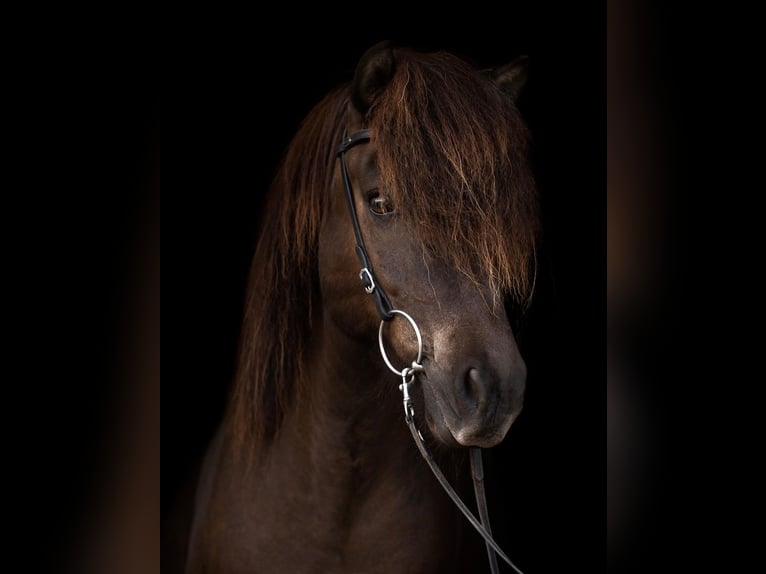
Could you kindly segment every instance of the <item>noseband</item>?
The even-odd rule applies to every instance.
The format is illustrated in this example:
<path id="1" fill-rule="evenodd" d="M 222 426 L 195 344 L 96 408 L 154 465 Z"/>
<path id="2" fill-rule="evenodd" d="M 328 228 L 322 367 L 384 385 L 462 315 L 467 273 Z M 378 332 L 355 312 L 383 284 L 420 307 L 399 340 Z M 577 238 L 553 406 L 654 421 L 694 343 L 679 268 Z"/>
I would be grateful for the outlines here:
<path id="1" fill-rule="evenodd" d="M 345 155 L 353 146 L 370 141 L 370 130 L 364 129 L 353 133 L 349 136 L 345 135 L 337 151 L 341 169 L 341 175 L 348 204 L 356 241 L 356 251 L 361 267 L 359 277 L 365 292 L 373 296 L 377 310 L 381 318 L 378 336 L 381 355 L 385 363 L 391 371 L 402 378 L 402 384 L 398 386 L 402 392 L 406 422 L 420 453 L 447 494 L 485 541 L 492 574 L 497 574 L 499 570 L 496 553 L 519 574 L 523 574 L 513 563 L 492 538 L 483 480 L 483 470 L 481 449 L 477 447 L 469 447 L 473 483 L 480 520 L 475 517 L 451 486 L 428 450 L 422 436 L 415 423 L 415 413 L 408 389 L 415 381 L 418 373 L 424 372 L 424 368 L 421 364 L 422 356 L 422 339 L 420 331 L 414 319 L 403 311 L 394 308 L 376 277 L 374 270 L 365 246 L 355 206 L 353 193 L 345 159 Z M 383 340 L 384 324 L 396 315 L 400 315 L 408 321 L 415 332 L 418 343 L 417 357 L 408 367 L 398 370 L 391 363 L 385 351 Z"/>

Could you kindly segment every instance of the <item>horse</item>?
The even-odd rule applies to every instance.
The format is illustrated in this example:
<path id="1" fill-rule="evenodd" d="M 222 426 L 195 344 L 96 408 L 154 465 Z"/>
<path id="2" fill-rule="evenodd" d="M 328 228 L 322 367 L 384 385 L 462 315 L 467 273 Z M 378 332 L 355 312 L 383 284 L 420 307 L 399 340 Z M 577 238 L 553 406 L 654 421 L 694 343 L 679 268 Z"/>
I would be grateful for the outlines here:
<path id="1" fill-rule="evenodd" d="M 236 374 L 223 422 L 207 451 L 198 483 L 185 572 L 451 572 L 480 569 L 481 538 L 471 531 L 421 457 L 404 420 L 413 425 L 450 482 L 464 489 L 470 449 L 499 445 L 522 410 L 527 371 L 512 328 L 512 316 L 528 307 L 534 289 L 536 248 L 540 229 L 538 198 L 528 158 L 528 130 L 515 104 L 526 78 L 524 58 L 497 69 L 483 71 L 448 51 L 421 52 L 384 43 L 373 46 L 361 57 L 350 81 L 329 92 L 308 114 L 288 146 L 267 195 L 249 279 Z"/>

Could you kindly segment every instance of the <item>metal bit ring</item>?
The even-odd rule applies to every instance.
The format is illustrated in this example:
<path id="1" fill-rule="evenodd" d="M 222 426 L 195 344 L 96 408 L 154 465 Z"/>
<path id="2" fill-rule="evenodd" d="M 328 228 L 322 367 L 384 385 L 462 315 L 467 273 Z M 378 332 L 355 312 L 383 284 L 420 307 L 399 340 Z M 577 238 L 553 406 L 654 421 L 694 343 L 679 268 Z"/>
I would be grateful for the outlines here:
<path id="1" fill-rule="evenodd" d="M 422 338 L 419 328 L 413 318 L 406 313 L 400 310 L 391 310 L 391 314 L 397 314 L 403 316 L 411 325 L 417 337 L 418 347 L 417 357 L 413 362 L 411 367 L 406 367 L 403 369 L 396 369 L 391 363 L 385 351 L 383 340 L 383 329 L 386 322 L 382 320 L 379 329 L 379 346 L 382 357 L 385 363 L 391 371 L 397 375 L 402 377 L 411 376 L 414 378 L 415 373 L 424 369 L 421 365 L 422 353 Z"/>

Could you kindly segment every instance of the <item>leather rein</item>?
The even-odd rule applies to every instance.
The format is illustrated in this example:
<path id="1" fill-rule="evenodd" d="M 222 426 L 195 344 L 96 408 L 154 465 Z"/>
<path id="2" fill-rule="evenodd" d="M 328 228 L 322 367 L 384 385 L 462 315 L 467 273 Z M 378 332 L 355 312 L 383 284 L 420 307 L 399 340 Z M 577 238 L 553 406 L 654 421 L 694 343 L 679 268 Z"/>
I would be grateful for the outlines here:
<path id="1" fill-rule="evenodd" d="M 371 135 L 370 130 L 364 129 L 353 133 L 349 136 L 344 134 L 342 141 L 337 151 L 337 156 L 340 162 L 342 180 L 349 208 L 356 241 L 355 250 L 361 266 L 359 277 L 365 292 L 373 296 L 377 310 L 382 320 L 379 329 L 379 344 L 382 357 L 390 370 L 402 378 L 402 384 L 398 386 L 402 393 L 406 422 L 420 453 L 447 494 L 485 541 L 492 574 L 499 574 L 498 555 L 519 574 L 523 574 L 506 555 L 492 537 L 484 487 L 484 479 L 481 448 L 477 447 L 469 447 L 469 451 L 474 489 L 479 515 L 479 520 L 474 516 L 453 488 L 432 457 L 416 424 L 414 408 L 409 393 L 410 386 L 414 384 L 418 373 L 425 372 L 422 363 L 422 339 L 420 331 L 414 319 L 403 311 L 394 308 L 377 279 L 363 239 L 355 206 L 354 198 L 345 158 L 346 152 L 356 145 L 369 142 Z M 390 363 L 383 344 L 383 328 L 386 322 L 392 320 L 395 315 L 400 315 L 408 321 L 414 330 L 418 341 L 418 351 L 416 359 L 408 367 L 398 370 Z"/>

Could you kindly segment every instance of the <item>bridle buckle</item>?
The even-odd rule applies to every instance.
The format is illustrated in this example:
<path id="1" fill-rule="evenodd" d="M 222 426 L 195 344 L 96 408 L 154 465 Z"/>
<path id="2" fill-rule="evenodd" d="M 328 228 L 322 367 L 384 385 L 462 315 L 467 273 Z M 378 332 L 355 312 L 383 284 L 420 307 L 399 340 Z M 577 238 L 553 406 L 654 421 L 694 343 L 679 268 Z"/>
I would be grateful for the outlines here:
<path id="1" fill-rule="evenodd" d="M 367 267 L 363 267 L 359 273 L 359 277 L 362 282 L 364 289 L 367 294 L 372 294 L 376 287 L 373 277 Z"/>

